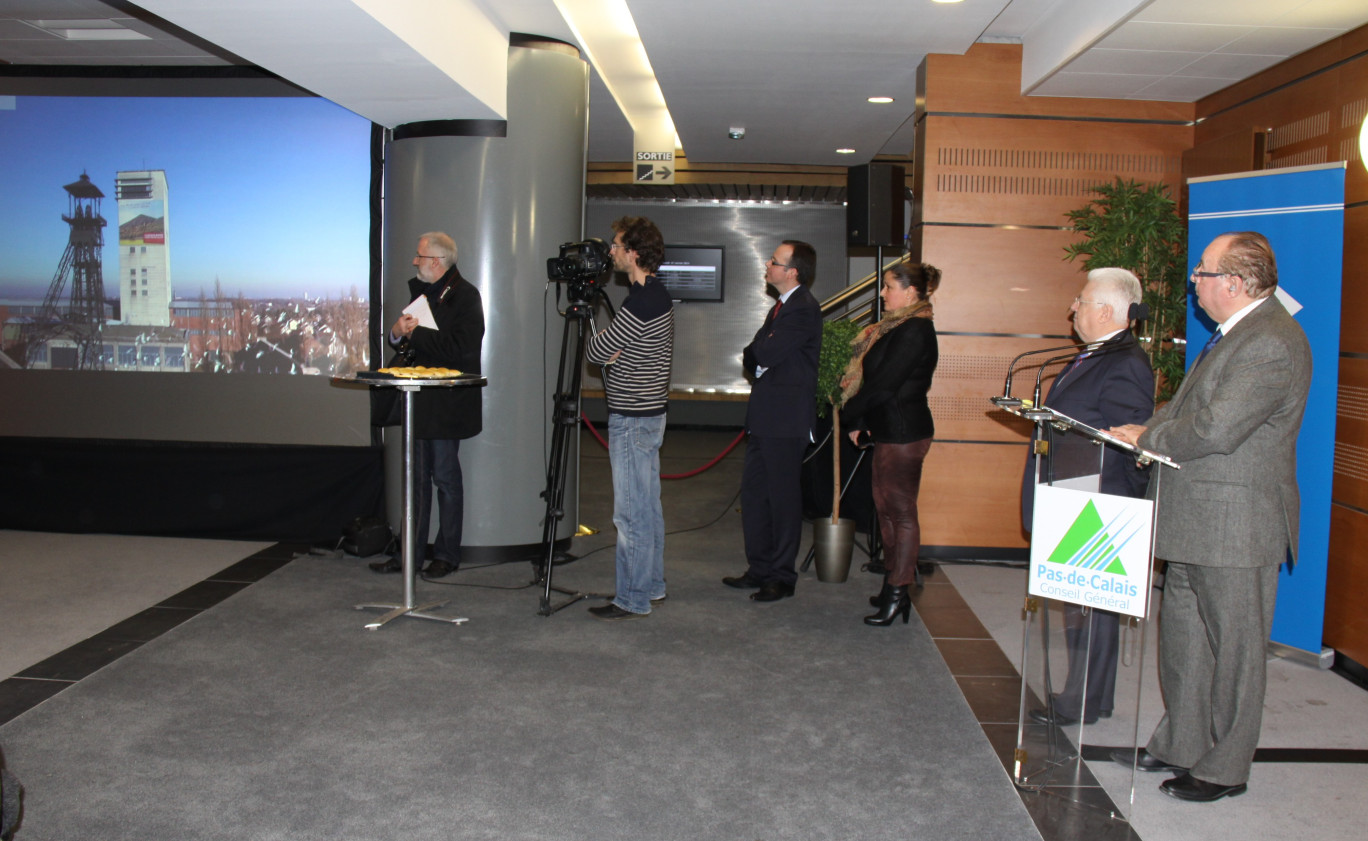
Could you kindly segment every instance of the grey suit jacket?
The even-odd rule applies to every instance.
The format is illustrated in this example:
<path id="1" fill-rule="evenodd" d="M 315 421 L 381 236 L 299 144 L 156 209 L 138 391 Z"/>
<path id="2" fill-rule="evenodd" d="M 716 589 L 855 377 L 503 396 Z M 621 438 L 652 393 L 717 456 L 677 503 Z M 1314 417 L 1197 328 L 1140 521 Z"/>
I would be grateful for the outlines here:
<path id="1" fill-rule="evenodd" d="M 1295 449 L 1313 369 L 1310 348 L 1303 330 L 1276 298 L 1269 298 L 1248 314 L 1188 374 L 1174 398 L 1153 415 L 1138 443 L 1179 462 L 1181 470 L 1164 469 L 1151 478 L 1150 496 L 1158 489 L 1156 555 L 1169 561 L 1213 567 L 1254 567 L 1278 564 L 1286 559 L 1289 548 L 1296 557 L 1300 498 L 1297 487 Z"/>

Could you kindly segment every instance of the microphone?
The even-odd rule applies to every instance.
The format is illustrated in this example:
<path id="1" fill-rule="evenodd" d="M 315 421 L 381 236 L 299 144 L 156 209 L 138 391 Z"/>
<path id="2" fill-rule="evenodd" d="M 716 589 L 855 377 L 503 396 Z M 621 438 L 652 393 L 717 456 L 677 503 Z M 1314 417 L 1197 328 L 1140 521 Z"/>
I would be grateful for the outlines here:
<path id="1" fill-rule="evenodd" d="M 1110 340 L 1101 340 L 1082 345 L 1077 349 L 1079 353 L 1087 353 L 1091 356 L 1098 356 L 1122 350 L 1122 346 L 1117 344 L 1108 344 Z M 1043 372 L 1046 367 L 1056 362 L 1073 359 L 1077 354 L 1060 356 L 1049 359 L 1042 363 L 1037 374 L 1033 396 L 1035 408 L 1039 408 L 1040 404 Z"/>
<path id="2" fill-rule="evenodd" d="M 1056 362 L 1071 360 L 1075 358 L 1079 353 L 1054 357 L 1047 360 L 1041 364 L 1035 381 L 1033 395 L 1033 408 L 1039 408 L 1041 405 L 1041 396 L 1043 372 L 1050 365 Z"/>
<path id="3" fill-rule="evenodd" d="M 1003 398 L 1007 399 L 1011 398 L 1011 388 L 1015 365 L 1022 359 L 1028 356 L 1036 355 L 1064 350 L 1072 350 L 1079 353 L 1079 346 L 1075 344 L 1062 346 L 1026 352 L 1020 354 L 1010 362 L 1004 384 L 1003 394 Z"/>

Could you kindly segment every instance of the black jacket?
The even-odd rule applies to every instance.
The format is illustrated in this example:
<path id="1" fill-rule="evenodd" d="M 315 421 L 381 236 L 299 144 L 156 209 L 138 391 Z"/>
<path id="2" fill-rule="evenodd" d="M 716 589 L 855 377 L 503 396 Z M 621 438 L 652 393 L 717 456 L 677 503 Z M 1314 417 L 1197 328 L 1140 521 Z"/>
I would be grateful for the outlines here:
<path id="1" fill-rule="evenodd" d="M 775 317 L 771 311 L 752 341 L 743 351 L 743 365 L 746 373 L 754 378 L 758 366 L 766 368 L 765 373 L 754 379 L 748 403 L 745 426 L 752 435 L 808 438 L 815 424 L 817 368 L 822 338 L 822 318 L 819 304 L 805 285 L 799 284 Z"/>
<path id="2" fill-rule="evenodd" d="M 1144 424 L 1154 412 L 1154 375 L 1147 355 L 1128 329 L 1105 342 L 1074 369 L 1055 378 L 1044 404 L 1090 426 L 1101 429 L 1128 424 Z M 1144 496 L 1150 471 L 1137 467 L 1134 456 L 1108 446 L 1103 454 L 1100 491 L 1109 494 L 1134 497 Z M 1022 508 L 1023 524 L 1027 531 L 1031 530 L 1035 481 L 1037 473 L 1035 457 L 1028 453 L 1022 484 Z"/>
<path id="3" fill-rule="evenodd" d="M 484 319 L 480 291 L 462 277 L 455 265 L 430 286 L 416 277 L 408 281 L 412 301 L 426 293 L 438 328 L 416 327 L 409 338 L 415 354 L 413 365 L 454 369 L 471 374 L 480 374 Z M 467 439 L 482 431 L 482 388 L 476 387 L 424 389 L 416 394 L 413 423 L 414 437 L 421 439 Z M 397 389 L 374 389 L 372 424 L 393 425 L 399 422 Z"/>
<path id="4" fill-rule="evenodd" d="M 868 349 L 862 364 L 863 380 L 860 390 L 841 409 L 842 424 L 852 429 L 867 429 L 874 443 L 905 444 L 933 437 L 934 427 L 927 396 L 938 361 L 938 345 L 933 321 L 928 318 L 911 317 L 885 334 Z"/>

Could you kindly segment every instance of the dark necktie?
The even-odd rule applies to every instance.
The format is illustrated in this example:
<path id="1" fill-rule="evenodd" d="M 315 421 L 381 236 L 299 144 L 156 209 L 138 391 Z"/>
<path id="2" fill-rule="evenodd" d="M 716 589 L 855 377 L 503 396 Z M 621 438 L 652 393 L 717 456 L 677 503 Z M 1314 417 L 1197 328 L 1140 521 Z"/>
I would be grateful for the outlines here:
<path id="1" fill-rule="evenodd" d="M 1193 366 L 1193 370 L 1202 362 L 1205 357 L 1215 346 L 1220 340 L 1224 333 L 1218 328 L 1211 336 L 1203 348 L 1196 361 Z"/>
<path id="2" fill-rule="evenodd" d="M 771 322 L 776 318 L 783 304 L 783 300 L 777 300 L 775 305 L 772 310 L 770 317 Z"/>
<path id="3" fill-rule="evenodd" d="M 1067 368 L 1056 378 L 1055 387 L 1074 371 L 1080 365 L 1082 361 L 1090 355 L 1091 351 L 1087 351 L 1079 354 Z"/>

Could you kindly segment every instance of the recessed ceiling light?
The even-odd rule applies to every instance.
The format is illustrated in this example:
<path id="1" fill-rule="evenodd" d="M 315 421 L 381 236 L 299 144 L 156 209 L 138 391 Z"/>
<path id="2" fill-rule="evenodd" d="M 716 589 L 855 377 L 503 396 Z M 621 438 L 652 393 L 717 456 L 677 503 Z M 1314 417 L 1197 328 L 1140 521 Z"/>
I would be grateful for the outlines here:
<path id="1" fill-rule="evenodd" d="M 880 104 L 885 104 L 892 103 L 895 101 L 893 97 L 883 96 L 874 96 L 866 98 L 869 103 Z"/>
<path id="2" fill-rule="evenodd" d="M 78 19 L 58 20 L 36 19 L 21 21 L 27 24 L 64 40 L 81 41 L 150 40 L 150 36 L 131 30 L 112 20 L 98 19 Z"/>
<path id="3" fill-rule="evenodd" d="M 856 150 L 852 148 L 844 147 L 835 150 L 836 153 L 845 155 L 850 154 L 854 154 Z"/>
<path id="4" fill-rule="evenodd" d="M 933 0 L 933 2 L 944 4 L 948 4 L 957 3 L 961 2 L 961 0 Z"/>

